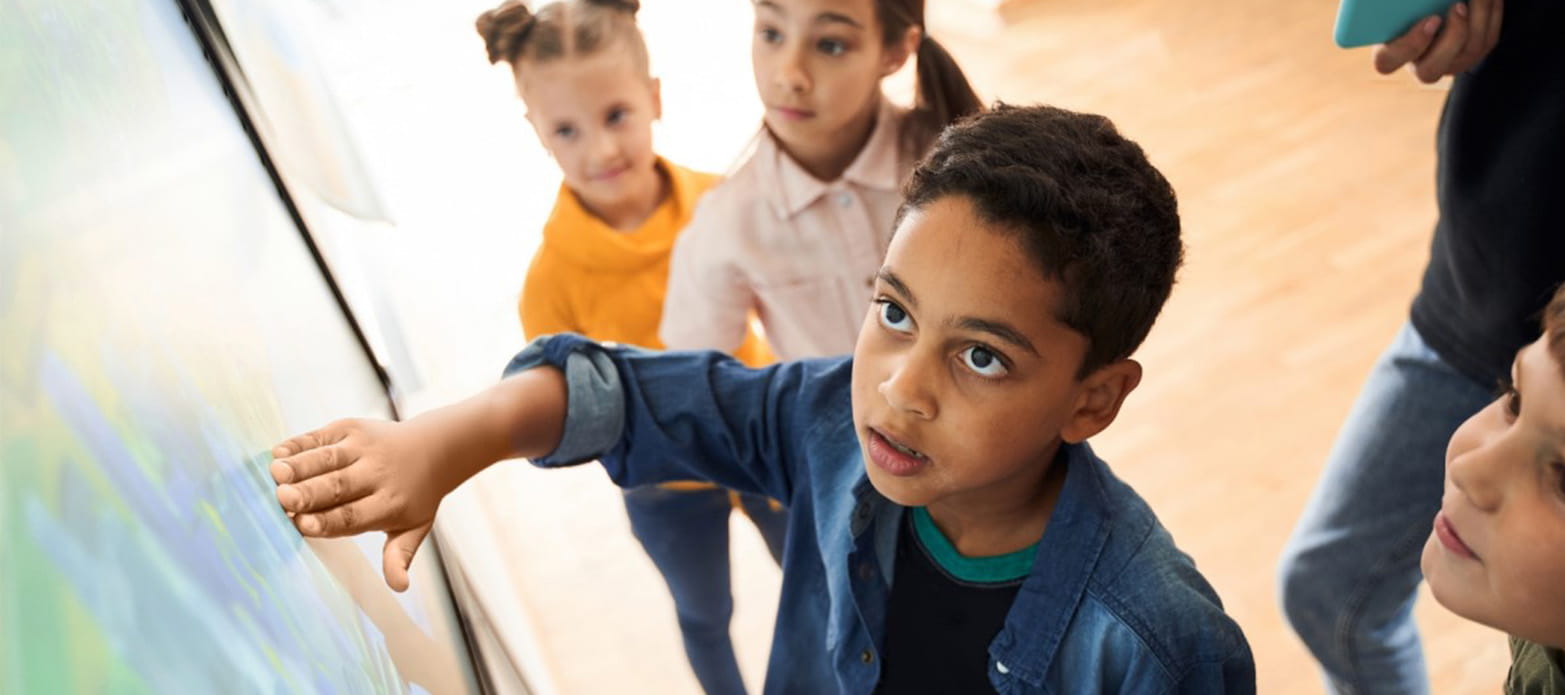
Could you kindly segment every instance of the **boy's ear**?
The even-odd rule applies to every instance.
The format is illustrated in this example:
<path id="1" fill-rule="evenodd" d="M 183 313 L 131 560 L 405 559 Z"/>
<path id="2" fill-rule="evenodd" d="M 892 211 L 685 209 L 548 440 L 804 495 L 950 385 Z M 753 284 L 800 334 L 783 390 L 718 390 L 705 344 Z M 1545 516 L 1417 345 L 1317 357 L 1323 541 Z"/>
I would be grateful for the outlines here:
<path id="1" fill-rule="evenodd" d="M 1099 368 L 1082 380 L 1075 407 L 1061 430 L 1061 438 L 1068 443 L 1080 443 L 1102 431 L 1114 421 L 1125 399 L 1136 387 L 1142 378 L 1143 370 L 1139 363 L 1130 359 L 1122 359 Z"/>
<path id="2" fill-rule="evenodd" d="M 914 56 L 922 39 L 922 29 L 916 26 L 910 26 L 898 43 L 888 47 L 883 56 L 881 68 L 881 78 L 886 77 L 900 70 L 910 57 Z"/>

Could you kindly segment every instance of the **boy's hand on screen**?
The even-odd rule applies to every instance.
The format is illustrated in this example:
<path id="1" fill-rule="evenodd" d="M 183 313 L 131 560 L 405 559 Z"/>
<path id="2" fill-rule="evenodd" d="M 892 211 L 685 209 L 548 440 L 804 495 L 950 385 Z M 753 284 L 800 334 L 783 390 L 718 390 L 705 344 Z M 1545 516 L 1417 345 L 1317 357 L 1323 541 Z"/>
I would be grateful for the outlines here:
<path id="1" fill-rule="evenodd" d="M 274 447 L 270 472 L 278 484 L 277 499 L 303 536 L 332 537 L 384 530 L 387 534 L 382 566 L 389 586 L 400 592 L 408 587 L 407 571 L 417 547 L 429 531 L 443 493 L 433 477 L 436 458 L 422 439 L 405 423 L 368 420 L 344 420 L 290 439 Z"/>
<path id="2" fill-rule="evenodd" d="M 1382 74 L 1389 74 L 1408 64 L 1421 82 L 1433 83 L 1445 76 L 1457 74 L 1473 68 L 1492 50 L 1499 39 L 1504 0 L 1470 0 L 1455 4 L 1443 19 L 1438 16 L 1428 17 L 1418 23 L 1404 35 L 1378 47 L 1374 54 L 1375 69 Z"/>

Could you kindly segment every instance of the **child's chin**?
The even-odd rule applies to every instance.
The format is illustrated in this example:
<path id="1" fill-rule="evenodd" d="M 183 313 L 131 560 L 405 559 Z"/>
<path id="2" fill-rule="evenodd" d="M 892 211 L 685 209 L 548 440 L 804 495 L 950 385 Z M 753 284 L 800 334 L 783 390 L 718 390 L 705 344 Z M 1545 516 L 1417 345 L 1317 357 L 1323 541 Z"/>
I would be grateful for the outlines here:
<path id="1" fill-rule="evenodd" d="M 881 496 L 894 503 L 904 507 L 916 507 L 927 506 L 932 501 L 931 496 L 914 489 L 905 481 L 878 469 L 866 457 L 864 461 L 868 478 L 874 488 Z"/>
<path id="2" fill-rule="evenodd" d="M 1460 609 L 1460 597 L 1462 593 L 1457 581 L 1449 575 L 1448 568 L 1444 564 L 1439 540 L 1431 533 L 1424 546 L 1420 561 L 1420 568 L 1435 600 L 1449 611 L 1465 618 L 1472 619 Z"/>

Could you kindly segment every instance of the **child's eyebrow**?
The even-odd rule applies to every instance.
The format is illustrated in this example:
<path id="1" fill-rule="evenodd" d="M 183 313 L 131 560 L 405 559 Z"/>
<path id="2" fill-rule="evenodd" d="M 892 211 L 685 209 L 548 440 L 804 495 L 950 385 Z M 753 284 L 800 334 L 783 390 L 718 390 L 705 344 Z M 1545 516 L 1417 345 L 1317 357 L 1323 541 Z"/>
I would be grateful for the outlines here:
<path id="1" fill-rule="evenodd" d="M 950 324 L 962 329 L 988 333 L 1037 357 L 1042 357 L 1031 342 L 1019 331 L 1003 322 L 973 317 L 963 317 Z M 909 288 L 888 268 L 883 267 L 877 274 L 878 279 L 889 285 L 906 301 L 910 308 L 916 310 L 918 306 L 916 298 Z"/>
<path id="2" fill-rule="evenodd" d="M 856 28 L 861 29 L 864 27 L 860 23 L 848 16 L 843 14 L 828 11 L 818 14 L 814 21 L 817 24 L 844 24 Z"/>
<path id="3" fill-rule="evenodd" d="M 916 298 L 909 288 L 888 268 L 882 267 L 877 273 L 877 278 L 889 285 L 906 300 L 910 308 L 917 309 L 918 303 Z"/>
<path id="4" fill-rule="evenodd" d="M 818 13 L 814 20 L 814 24 L 842 24 L 863 30 L 863 25 L 848 15 L 830 11 Z M 787 11 L 779 4 L 770 0 L 759 0 L 754 3 L 757 7 L 763 7 L 785 16 Z"/>
<path id="5" fill-rule="evenodd" d="M 973 317 L 964 317 L 957 321 L 955 325 L 962 329 L 985 332 L 1026 351 L 1037 357 L 1042 357 L 1032 344 L 1023 334 L 1004 323 Z"/>

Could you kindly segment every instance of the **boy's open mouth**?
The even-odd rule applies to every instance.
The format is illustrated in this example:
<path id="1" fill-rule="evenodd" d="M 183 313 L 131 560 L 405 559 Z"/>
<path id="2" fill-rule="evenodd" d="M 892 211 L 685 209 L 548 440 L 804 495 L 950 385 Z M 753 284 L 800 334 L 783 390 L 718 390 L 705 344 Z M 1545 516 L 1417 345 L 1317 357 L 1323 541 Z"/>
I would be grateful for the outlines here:
<path id="1" fill-rule="evenodd" d="M 927 455 L 886 435 L 872 426 L 868 431 L 868 445 L 866 453 L 870 462 L 886 472 L 898 477 L 915 475 L 926 467 L 930 461 Z"/>
<path id="2" fill-rule="evenodd" d="M 882 439 L 891 447 L 899 452 L 916 459 L 927 461 L 928 457 L 923 453 L 904 444 L 879 430 L 874 428 L 870 428 L 872 433 L 878 436 Z"/>

